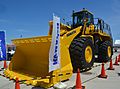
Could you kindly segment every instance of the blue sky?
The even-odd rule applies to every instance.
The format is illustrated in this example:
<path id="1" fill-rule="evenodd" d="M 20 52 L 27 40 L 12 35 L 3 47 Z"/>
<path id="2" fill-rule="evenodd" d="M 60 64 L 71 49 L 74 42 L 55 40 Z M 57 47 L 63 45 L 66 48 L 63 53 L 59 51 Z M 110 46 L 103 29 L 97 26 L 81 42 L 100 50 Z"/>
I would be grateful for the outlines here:
<path id="1" fill-rule="evenodd" d="M 47 35 L 49 29 L 49 25 L 48 23 L 51 19 L 52 21 L 52 14 L 54 13 L 61 18 L 61 21 L 62 23 L 63 21 L 62 19 L 65 18 L 66 20 L 66 22 L 71 20 L 71 15 L 73 10 L 78 11 L 82 9 L 82 8 L 86 8 L 93 13 L 95 17 L 99 17 L 101 18 L 111 26 L 112 33 L 114 40 L 116 39 L 120 39 L 120 17 L 120 0 L 0 0 L 0 30 L 6 30 L 6 38 L 7 43 L 11 43 L 11 40 L 16 38 L 20 38 L 20 35 L 24 36 L 22 37 L 27 37 L 40 36 Z"/>

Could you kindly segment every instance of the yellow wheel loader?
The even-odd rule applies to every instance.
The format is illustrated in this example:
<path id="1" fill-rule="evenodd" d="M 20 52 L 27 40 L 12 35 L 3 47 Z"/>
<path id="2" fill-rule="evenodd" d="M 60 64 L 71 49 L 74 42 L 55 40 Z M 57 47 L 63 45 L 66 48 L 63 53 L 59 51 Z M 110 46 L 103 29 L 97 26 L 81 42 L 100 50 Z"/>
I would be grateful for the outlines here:
<path id="1" fill-rule="evenodd" d="M 112 38 L 110 30 L 110 26 L 103 21 L 103 20 L 98 18 L 94 18 L 92 13 L 85 9 L 82 10 L 78 12 L 73 12 L 72 16 L 73 20 L 71 25 L 60 24 L 60 52 L 61 50 L 60 56 L 61 68 L 53 71 L 49 73 L 49 53 L 51 42 L 52 33 L 53 27 L 53 21 L 49 21 L 50 28 L 48 34 L 48 36 L 36 37 L 28 38 L 14 39 L 13 42 L 16 46 L 16 50 L 14 55 L 10 63 L 8 68 L 4 71 L 4 74 L 11 79 L 16 79 L 16 77 L 18 77 L 20 81 L 25 83 L 27 84 L 31 84 L 35 86 L 49 87 L 52 86 L 60 81 L 62 81 L 66 80 L 70 78 L 73 72 L 77 72 L 76 71 L 79 67 L 81 71 L 85 71 L 91 69 L 95 61 L 102 62 L 106 62 L 110 60 L 112 56 L 113 53 Z"/>

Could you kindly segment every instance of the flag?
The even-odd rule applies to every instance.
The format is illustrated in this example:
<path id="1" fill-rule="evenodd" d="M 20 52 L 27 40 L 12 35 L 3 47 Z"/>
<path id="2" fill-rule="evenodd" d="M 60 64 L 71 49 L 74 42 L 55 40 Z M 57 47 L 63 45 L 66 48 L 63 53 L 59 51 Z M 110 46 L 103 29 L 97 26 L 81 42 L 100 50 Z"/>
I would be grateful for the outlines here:
<path id="1" fill-rule="evenodd" d="M 6 50 L 5 37 L 5 32 L 4 31 L 0 31 L 0 60 L 6 60 Z"/>
<path id="2" fill-rule="evenodd" d="M 52 39 L 49 53 L 49 72 L 50 72 L 59 68 L 60 68 L 60 18 L 56 16 L 53 15 L 53 26 L 52 35 Z"/>

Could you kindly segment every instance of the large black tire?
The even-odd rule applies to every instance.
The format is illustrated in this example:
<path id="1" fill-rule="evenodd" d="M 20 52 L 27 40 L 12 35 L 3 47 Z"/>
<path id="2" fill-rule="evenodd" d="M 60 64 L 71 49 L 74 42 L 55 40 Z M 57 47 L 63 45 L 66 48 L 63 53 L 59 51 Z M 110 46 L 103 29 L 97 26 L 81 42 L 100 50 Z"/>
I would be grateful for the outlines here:
<path id="1" fill-rule="evenodd" d="M 76 72 L 78 68 L 82 71 L 85 71 L 91 69 L 92 65 L 93 66 L 95 58 L 94 55 L 94 47 L 91 39 L 89 38 L 77 38 L 73 40 L 71 44 L 69 49 L 70 51 L 70 55 L 73 68 L 73 72 Z M 88 63 L 85 58 L 85 51 L 86 47 L 89 47 L 87 46 L 91 47 L 92 51 L 92 57 L 90 62 Z"/>
<path id="2" fill-rule="evenodd" d="M 110 41 L 106 41 L 104 42 L 100 45 L 99 50 L 98 61 L 101 62 L 107 62 L 111 60 L 112 55 L 112 43 Z M 111 52 L 111 53 L 108 53 L 108 49 L 110 46 Z"/>

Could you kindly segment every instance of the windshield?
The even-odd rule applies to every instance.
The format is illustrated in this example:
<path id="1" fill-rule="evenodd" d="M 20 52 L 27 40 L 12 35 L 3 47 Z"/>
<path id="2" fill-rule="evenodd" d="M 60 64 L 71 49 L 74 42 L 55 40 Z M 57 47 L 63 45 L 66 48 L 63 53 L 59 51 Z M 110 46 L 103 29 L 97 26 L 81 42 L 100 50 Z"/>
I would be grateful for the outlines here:
<path id="1" fill-rule="evenodd" d="M 94 24 L 93 17 L 93 15 L 88 12 L 87 12 L 83 11 L 85 12 L 74 13 L 73 16 L 73 27 L 83 26 L 84 22 L 83 23 L 84 19 L 88 18 L 86 19 L 88 19 L 87 24 L 88 25 L 92 24 L 90 23 Z"/>
<path id="2" fill-rule="evenodd" d="M 78 14 L 80 15 L 75 15 L 74 18 L 74 24 L 84 25 L 83 24 L 84 15 L 82 14 Z"/>

